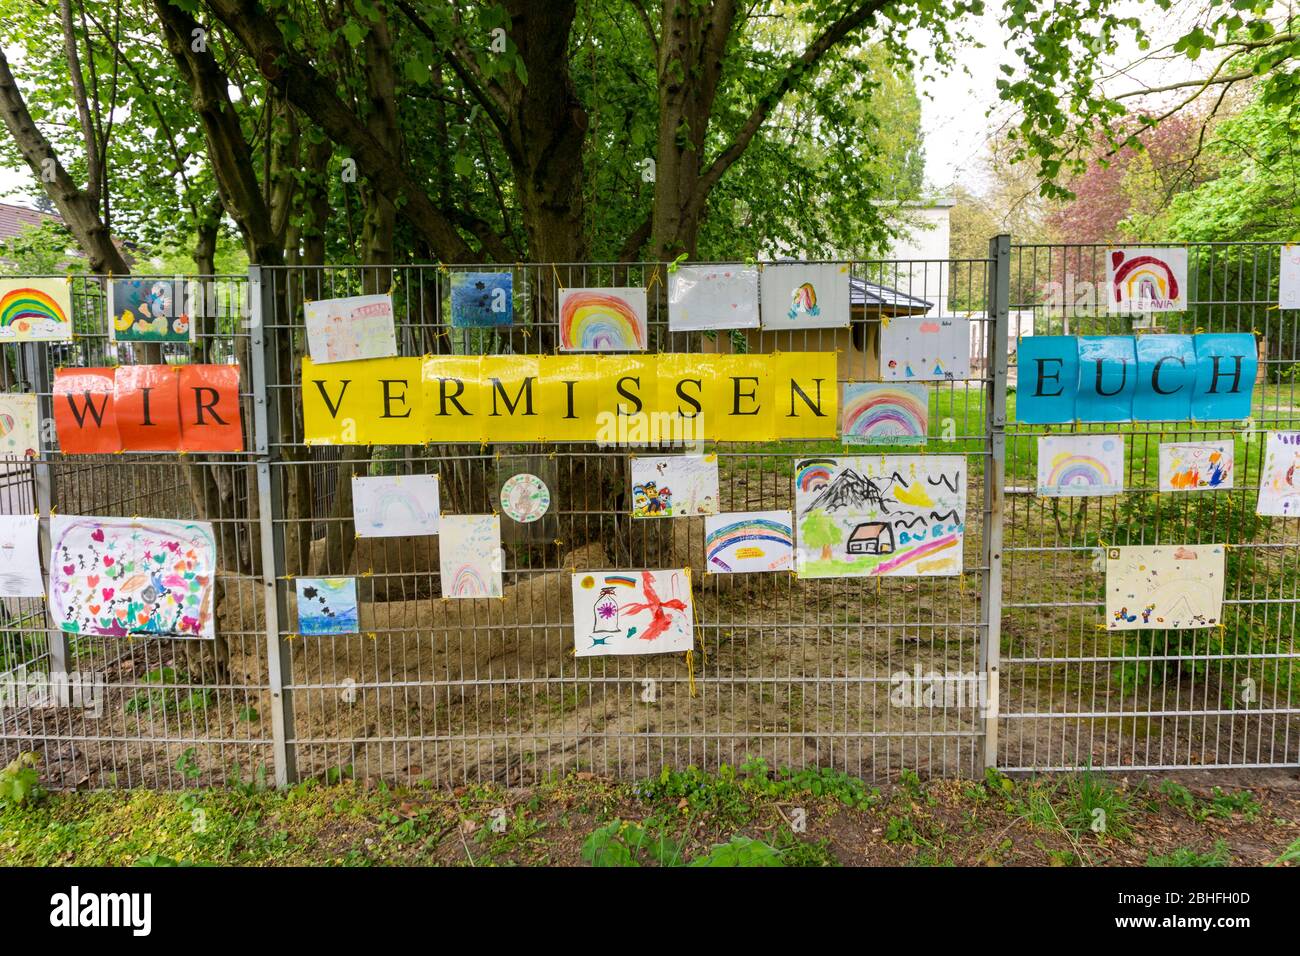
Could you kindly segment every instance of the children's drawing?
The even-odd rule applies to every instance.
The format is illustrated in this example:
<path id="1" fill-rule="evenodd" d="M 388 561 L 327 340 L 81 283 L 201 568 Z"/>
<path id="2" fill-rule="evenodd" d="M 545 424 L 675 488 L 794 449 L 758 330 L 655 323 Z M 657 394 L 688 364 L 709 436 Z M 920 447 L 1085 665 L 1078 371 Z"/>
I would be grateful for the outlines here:
<path id="1" fill-rule="evenodd" d="M 764 265 L 761 275 L 761 315 L 763 329 L 793 330 L 848 327 L 850 320 L 850 273 L 848 263 L 776 263 Z"/>
<path id="2" fill-rule="evenodd" d="M 708 570 L 715 573 L 740 573 L 791 570 L 793 556 L 793 525 L 791 511 L 764 511 L 758 512 L 728 513 L 705 517 L 705 551 Z"/>
<path id="3" fill-rule="evenodd" d="M 559 322 L 560 350 L 570 352 L 599 352 L 644 351 L 647 343 L 647 298 L 645 288 L 620 287 L 616 288 L 580 288 L 563 290 L 561 294 Z"/>
<path id="4" fill-rule="evenodd" d="M 352 477 L 354 527 L 358 537 L 400 537 L 438 534 L 440 509 L 439 480 L 437 475 L 398 475 L 400 476 Z"/>
<path id="5" fill-rule="evenodd" d="M 849 383 L 844 383 L 841 405 L 841 434 L 843 444 L 923 445 L 927 442 L 928 422 L 928 391 L 924 384 Z"/>
<path id="6" fill-rule="evenodd" d="M 307 302 L 304 308 L 305 321 L 310 357 L 315 364 L 397 356 L 394 320 L 394 308 L 391 294 L 356 296 Z"/>
<path id="7" fill-rule="evenodd" d="M 114 341 L 165 342 L 186 343 L 194 340 L 195 332 L 193 323 L 184 310 L 184 283 L 179 281 L 128 278 L 112 280 L 109 284 L 108 299 L 110 338 Z"/>
<path id="8" fill-rule="evenodd" d="M 716 514 L 718 510 L 719 490 L 718 462 L 716 454 L 654 457 L 634 457 L 631 462 L 633 518 L 658 518 Z"/>
<path id="9" fill-rule="evenodd" d="M 970 321 L 964 318 L 952 317 L 919 317 L 900 316 L 883 318 L 880 335 L 880 356 L 881 378 L 887 381 L 908 380 L 964 380 L 970 378 Z"/>
<path id="10" fill-rule="evenodd" d="M 1257 514 L 1269 516 L 1292 517 L 1300 516 L 1300 432 L 1272 432 L 1267 435 L 1267 442 L 1261 476 Z"/>
<path id="11" fill-rule="evenodd" d="M 550 508 L 551 498 L 549 489 L 543 480 L 535 475 L 523 473 L 512 476 L 503 483 L 500 494 L 500 503 L 502 512 L 515 521 L 522 523 L 530 523 L 541 519 Z"/>
<path id="12" fill-rule="evenodd" d="M 39 518 L 34 515 L 0 515 L 0 597 L 44 597 L 45 589 L 41 574 L 41 566 L 38 541 Z"/>
<path id="13" fill-rule="evenodd" d="M 714 265 L 682 265 L 671 275 L 669 283 L 669 327 L 671 331 L 757 328 L 759 324 L 758 291 L 758 268 L 751 266 L 732 264 Z"/>
<path id="14" fill-rule="evenodd" d="M 577 656 L 595 656 L 664 653 L 690 651 L 693 645 L 693 609 L 689 569 L 675 570 L 590 571 L 574 573 L 572 579 L 575 648 Z"/>
<path id="15" fill-rule="evenodd" d="M 1220 623 L 1224 590 L 1225 549 L 1223 545 L 1116 546 L 1108 549 L 1106 567 L 1106 620 L 1108 630 L 1130 630 L 1146 628 L 1165 630 L 1214 627 Z"/>
<path id="16" fill-rule="evenodd" d="M 1124 477 L 1124 437 L 1119 435 L 1049 435 L 1038 438 L 1038 494 L 1051 497 L 1103 496 L 1122 493 Z"/>
<path id="17" fill-rule="evenodd" d="M 797 572 L 800 578 L 860 576 L 947 576 L 961 573 L 967 481 L 966 459 L 962 456 L 873 456 L 808 459 L 795 464 L 795 518 L 798 525 Z"/>
<path id="18" fill-rule="evenodd" d="M 51 615 L 61 629 L 70 633 L 123 637 L 130 635 L 189 638 L 214 638 L 214 582 L 217 552 L 210 522 L 139 518 L 53 516 L 50 520 L 51 542 L 49 599 Z"/>
<path id="19" fill-rule="evenodd" d="M 331 578 L 295 578 L 298 618 L 298 633 L 305 636 L 356 634 L 360 631 L 356 579 L 351 577 Z"/>
<path id="20" fill-rule="evenodd" d="M 1159 447 L 1159 488 L 1161 492 L 1228 489 L 1233 488 L 1234 442 L 1229 440 L 1161 443 Z"/>
<path id="21" fill-rule="evenodd" d="M 1282 246 L 1279 274 L 1279 307 L 1283 309 L 1300 309 L 1300 244 L 1289 243 Z"/>
<path id="22" fill-rule="evenodd" d="M 510 326 L 513 320 L 512 274 L 508 272 L 453 272 L 451 276 L 450 288 L 451 326 L 455 328 L 486 328 Z"/>
<path id="23" fill-rule="evenodd" d="M 72 337 L 72 305 L 68 279 L 0 279 L 0 341 L 70 341 Z"/>
<path id="24" fill-rule="evenodd" d="M 1109 288 L 1109 312 L 1117 314 L 1178 311 L 1187 309 L 1187 277 L 1188 255 L 1186 248 L 1122 248 L 1111 250 L 1107 257 Z"/>
<path id="25" fill-rule="evenodd" d="M 39 435 L 39 412 L 37 395 L 30 393 L 0 393 L 0 457 L 39 457 L 40 450 Z"/>
<path id="26" fill-rule="evenodd" d="M 446 598 L 474 598 L 501 597 L 503 592 L 502 581 L 503 559 L 501 545 L 500 520 L 497 515 L 447 515 L 442 518 L 439 545 L 442 596 Z"/>

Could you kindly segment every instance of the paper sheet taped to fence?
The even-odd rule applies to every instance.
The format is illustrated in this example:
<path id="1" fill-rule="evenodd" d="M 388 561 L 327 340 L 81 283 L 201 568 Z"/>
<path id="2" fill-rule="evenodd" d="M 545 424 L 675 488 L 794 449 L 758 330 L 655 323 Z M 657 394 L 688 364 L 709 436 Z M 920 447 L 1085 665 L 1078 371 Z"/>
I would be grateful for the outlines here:
<path id="1" fill-rule="evenodd" d="M 611 445 L 655 444 L 706 439 L 761 442 L 793 438 L 835 438 L 838 426 L 837 357 L 833 351 L 747 355 L 695 354 L 559 356 L 433 356 L 316 364 L 304 358 L 302 376 L 305 442 L 309 444 L 348 445 L 478 442 L 598 442 Z"/>

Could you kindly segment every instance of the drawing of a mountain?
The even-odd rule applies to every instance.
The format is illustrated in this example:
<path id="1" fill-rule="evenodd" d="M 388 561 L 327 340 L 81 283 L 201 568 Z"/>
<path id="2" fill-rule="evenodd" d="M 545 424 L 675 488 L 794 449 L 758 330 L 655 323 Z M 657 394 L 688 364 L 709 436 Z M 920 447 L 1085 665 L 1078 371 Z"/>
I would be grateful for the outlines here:
<path id="1" fill-rule="evenodd" d="M 840 510 L 860 510 L 868 506 L 875 506 L 880 508 L 882 512 L 889 513 L 882 492 L 873 481 L 860 475 L 851 468 L 846 468 L 827 486 L 821 492 L 804 511 L 805 514 L 817 508 L 829 512 Z"/>

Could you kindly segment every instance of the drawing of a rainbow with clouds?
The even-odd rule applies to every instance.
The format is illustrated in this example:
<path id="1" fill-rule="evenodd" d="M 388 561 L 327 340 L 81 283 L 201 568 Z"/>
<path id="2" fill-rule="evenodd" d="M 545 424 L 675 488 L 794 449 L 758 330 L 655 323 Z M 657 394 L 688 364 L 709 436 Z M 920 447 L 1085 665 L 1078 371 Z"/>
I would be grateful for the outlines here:
<path id="1" fill-rule="evenodd" d="M 584 288 L 563 290 L 561 295 L 559 325 L 561 352 L 602 352 L 645 351 L 647 339 L 647 301 L 645 288 Z"/>
<path id="2" fill-rule="evenodd" d="M 1124 474 L 1124 438 L 1120 435 L 1058 435 L 1038 438 L 1038 494 L 1049 497 L 1107 496 L 1122 493 Z"/>
<path id="3" fill-rule="evenodd" d="M 71 303 L 67 280 L 62 279 L 24 279 L 20 280 L 0 280 L 0 341 L 68 341 L 72 340 Z"/>
<path id="4" fill-rule="evenodd" d="M 440 494 L 438 475 L 398 475 L 400 476 L 352 477 L 354 527 L 357 537 L 389 537 L 435 535 L 439 533 Z"/>
<path id="5" fill-rule="evenodd" d="M 793 547 L 793 527 L 791 511 L 768 511 L 761 512 L 729 513 L 705 517 L 705 547 L 708 569 L 714 573 L 737 573 L 779 571 L 788 571 L 792 565 Z"/>
<path id="6" fill-rule="evenodd" d="M 903 384 L 857 383 L 844 383 L 841 405 L 841 434 L 843 444 L 923 445 L 927 442 L 928 422 L 928 396 L 926 386 L 919 384 Z"/>
<path id="7" fill-rule="evenodd" d="M 502 581 L 502 557 L 499 515 L 447 515 L 442 519 L 440 532 L 439 553 L 443 597 L 455 599 L 501 597 L 503 592 Z"/>
<path id="8" fill-rule="evenodd" d="M 1117 313 L 1163 311 L 1180 311 L 1186 308 L 1187 264 L 1187 249 L 1124 248 L 1111 250 L 1108 259 L 1110 294 L 1110 312 Z"/>
<path id="9" fill-rule="evenodd" d="M 798 520 L 797 575 L 802 578 L 869 576 L 948 576 L 961 574 L 967 487 L 966 462 L 964 456 L 877 456 L 810 459 L 798 462 L 795 471 L 795 511 Z"/>

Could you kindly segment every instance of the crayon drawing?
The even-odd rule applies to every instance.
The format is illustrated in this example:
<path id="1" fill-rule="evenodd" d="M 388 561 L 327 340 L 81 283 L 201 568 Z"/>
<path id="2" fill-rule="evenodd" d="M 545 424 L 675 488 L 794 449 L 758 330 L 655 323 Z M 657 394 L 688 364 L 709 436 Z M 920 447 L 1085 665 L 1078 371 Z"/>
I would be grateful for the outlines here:
<path id="1" fill-rule="evenodd" d="M 758 290 L 758 271 L 757 267 L 735 264 L 715 265 L 680 265 L 669 279 L 669 330 L 676 331 L 759 328 Z"/>
<path id="2" fill-rule="evenodd" d="M 39 457 L 40 452 L 39 433 L 39 411 L 37 395 L 30 393 L 0 393 L 0 457 Z"/>
<path id="3" fill-rule="evenodd" d="M 503 560 L 499 517 L 495 515 L 446 515 L 442 520 L 439 542 L 440 571 L 443 598 L 478 598 L 501 597 L 503 592 L 502 581 Z"/>
<path id="4" fill-rule="evenodd" d="M 1224 590 L 1225 549 L 1223 545 L 1115 546 L 1107 549 L 1106 572 L 1106 621 L 1108 630 L 1160 629 L 1165 630 L 1214 627 L 1220 623 Z"/>
<path id="5" fill-rule="evenodd" d="M 1187 287 L 1188 253 L 1186 248 L 1121 248 L 1110 250 L 1107 256 L 1109 288 L 1109 311 L 1114 314 L 1180 311 L 1188 308 Z"/>
<path id="6" fill-rule="evenodd" d="M 312 301 L 305 304 L 304 313 L 309 352 L 312 362 L 318 364 L 397 356 L 392 297 L 388 293 Z"/>
<path id="7" fill-rule="evenodd" d="M 527 473 L 520 473 L 512 476 L 503 483 L 499 497 L 502 512 L 515 521 L 521 523 L 530 523 L 541 519 L 550 508 L 551 498 L 549 489 L 543 480 L 537 476 Z"/>
<path id="8" fill-rule="evenodd" d="M 13 341 L 71 341 L 73 332 L 71 298 L 68 279 L 49 279 L 27 278 L 23 279 L 0 279 L 0 342 Z"/>
<path id="9" fill-rule="evenodd" d="M 451 327 L 456 328 L 489 328 L 511 326 L 513 319 L 512 274 L 508 272 L 455 272 L 451 274 L 450 289 Z"/>
<path id="10" fill-rule="evenodd" d="M 654 457 L 634 457 L 631 462 L 632 516 L 639 518 L 658 518 L 716 514 L 718 510 L 719 490 L 718 460 L 716 454 Z"/>
<path id="11" fill-rule="evenodd" d="M 46 593 L 42 577 L 38 540 L 39 519 L 34 515 L 0 515 L 0 597 L 42 597 Z"/>
<path id="12" fill-rule="evenodd" d="M 798 528 L 796 567 L 800 578 L 867 576 L 947 576 L 961 573 L 967 479 L 964 456 L 872 456 L 810 459 L 795 463 L 795 518 Z"/>
<path id="13" fill-rule="evenodd" d="M 1159 447 L 1159 489 L 1163 492 L 1231 489 L 1233 485 L 1234 443 L 1231 439 L 1216 441 L 1161 443 Z"/>
<path id="14" fill-rule="evenodd" d="M 108 636 L 148 635 L 157 637 L 214 638 L 214 584 L 217 552 L 211 524 L 206 522 L 140 518 L 54 516 L 50 518 L 51 544 L 49 593 L 50 614 L 64 632 Z"/>
<path id="15" fill-rule="evenodd" d="M 1282 245 L 1279 272 L 1279 308 L 1284 309 L 1300 309 L 1300 244 L 1290 243 Z"/>
<path id="16" fill-rule="evenodd" d="M 793 558 L 793 527 L 791 511 L 766 511 L 760 512 L 728 513 L 705 517 L 705 550 L 707 570 L 713 573 L 733 573 L 787 571 L 791 569 Z"/>
<path id="17" fill-rule="evenodd" d="M 1124 438 L 1120 435 L 1061 435 L 1038 437 L 1037 494 L 1050 497 L 1108 496 L 1122 493 L 1124 477 Z"/>
<path id="18" fill-rule="evenodd" d="M 618 287 L 614 288 L 583 288 L 563 290 L 561 294 L 559 322 L 560 351 L 568 352 L 600 352 L 645 351 L 647 342 L 647 298 L 645 288 Z"/>
<path id="19" fill-rule="evenodd" d="M 794 330 L 848 327 L 850 320 L 850 276 L 848 263 L 776 263 L 764 265 L 761 274 L 761 316 L 763 329 Z"/>
<path id="20" fill-rule="evenodd" d="M 572 575 L 575 650 L 578 657 L 683 652 L 693 648 L 693 609 L 689 570 L 584 571 Z"/>
<path id="21" fill-rule="evenodd" d="M 139 279 L 113 279 L 109 284 L 109 329 L 111 341 L 120 342 L 163 342 L 186 343 L 194 341 L 195 327 L 184 310 L 184 283 L 179 281 Z"/>
<path id="22" fill-rule="evenodd" d="M 843 387 L 841 406 L 841 435 L 843 444 L 923 445 L 927 442 L 928 422 L 928 391 L 924 384 L 891 384 L 846 382 Z"/>
<path id="23" fill-rule="evenodd" d="M 1300 431 L 1287 432 L 1273 432 L 1268 434 L 1259 490 L 1257 514 L 1269 516 L 1294 517 L 1300 516 Z"/>
<path id="24" fill-rule="evenodd" d="M 970 378 L 970 323 L 968 319 L 953 317 L 899 317 L 883 317 L 880 335 L 880 358 L 881 378 L 887 381 L 910 380 L 964 380 Z"/>
<path id="25" fill-rule="evenodd" d="M 305 636 L 356 634 L 360 631 L 356 579 L 351 577 L 333 578 L 295 578 L 298 619 L 298 633 Z"/>
<path id="26" fill-rule="evenodd" d="M 354 527 L 357 537 L 400 537 L 438 534 L 440 509 L 439 480 L 437 475 L 398 475 L 400 476 L 352 477 Z"/>

